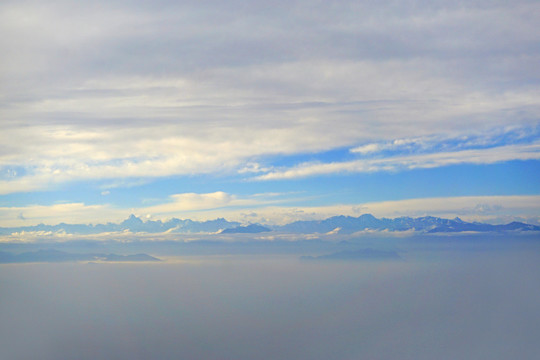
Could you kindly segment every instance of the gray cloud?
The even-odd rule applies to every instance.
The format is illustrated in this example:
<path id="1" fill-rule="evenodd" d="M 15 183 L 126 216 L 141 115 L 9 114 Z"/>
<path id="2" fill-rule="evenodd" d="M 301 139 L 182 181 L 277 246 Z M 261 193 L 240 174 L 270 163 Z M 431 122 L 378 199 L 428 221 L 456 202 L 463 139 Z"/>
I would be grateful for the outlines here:
<path id="1" fill-rule="evenodd" d="M 525 128 L 537 126 L 540 113 L 537 62 L 540 38 L 536 23 L 539 5 L 532 1 L 506 2 L 401 2 L 384 5 L 346 1 L 315 4 L 303 1 L 271 3 L 215 2 L 84 2 L 60 1 L 51 3 L 8 1 L 0 4 L 3 57 L 0 61 L 2 128 L 0 166 L 21 165 L 29 174 L 5 186 L 13 191 L 25 191 L 45 186 L 54 172 L 56 181 L 67 181 L 101 173 L 93 167 L 106 167 L 110 176 L 164 175 L 161 166 L 170 169 L 166 174 L 190 174 L 195 172 L 232 171 L 262 155 L 325 151 L 334 148 L 408 137 L 477 133 L 511 125 Z"/>

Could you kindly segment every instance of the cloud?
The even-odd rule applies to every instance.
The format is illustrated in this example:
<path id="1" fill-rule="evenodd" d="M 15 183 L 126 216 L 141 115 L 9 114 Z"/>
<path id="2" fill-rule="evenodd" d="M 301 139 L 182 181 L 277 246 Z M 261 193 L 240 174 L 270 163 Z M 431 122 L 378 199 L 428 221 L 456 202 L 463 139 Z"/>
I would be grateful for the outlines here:
<path id="1" fill-rule="evenodd" d="M 63 222 L 68 223 L 95 223 L 111 221 L 114 222 L 119 221 L 124 218 L 126 211 L 117 209 L 110 205 L 87 205 L 83 203 L 60 203 L 62 204 L 42 205 L 33 205 L 10 207 L 0 207 L 0 226 L 5 227 L 35 225 L 42 223 L 53 225 Z"/>
<path id="2" fill-rule="evenodd" d="M 514 126 L 510 129 L 492 129 L 492 134 L 486 136 L 470 135 L 463 137 L 433 136 L 395 139 L 385 143 L 377 143 L 355 148 L 350 151 L 364 156 L 376 155 L 376 151 L 384 152 L 384 156 L 343 162 L 321 163 L 305 163 L 289 168 L 281 168 L 274 166 L 264 166 L 248 160 L 256 156 L 263 156 L 270 151 L 257 140 L 233 142 L 215 138 L 214 144 L 206 144 L 210 139 L 159 137 L 160 132 L 152 128 L 119 130 L 129 139 L 122 139 L 108 152 L 82 145 L 84 133 L 76 135 L 64 132 L 50 134 L 59 139 L 75 137 L 72 148 L 78 150 L 63 157 L 62 152 L 71 147 L 67 143 L 63 151 L 59 148 L 47 155 L 43 153 L 33 157 L 37 162 L 17 176 L 0 179 L 0 194 L 48 189 L 57 187 L 68 181 L 81 180 L 109 180 L 102 188 L 137 186 L 148 182 L 152 178 L 176 175 L 211 174 L 231 175 L 238 174 L 261 174 L 253 178 L 258 180 L 283 179 L 344 172 L 400 171 L 410 169 L 443 166 L 450 164 L 466 163 L 485 164 L 513 160 L 538 159 L 538 143 L 533 141 L 538 131 L 534 128 L 529 128 L 529 136 L 518 134 L 528 129 Z M 271 148 L 280 149 L 279 142 L 292 143 L 285 140 L 294 133 L 294 127 L 283 131 L 290 133 L 281 139 L 277 135 Z M 303 129 L 297 132 L 307 134 L 318 126 L 316 122 Z M 174 127 L 160 129 L 172 135 Z M 147 135 L 156 136 L 153 140 L 140 140 Z M 77 158 L 83 154 L 89 153 L 87 160 Z M 291 154 L 301 150 L 291 148 L 287 152 Z M 101 145 L 105 148 L 106 144 L 97 143 L 91 146 Z M 45 155 L 50 158 L 38 159 Z M 122 153 L 114 155 L 115 150 Z M 291 146 L 299 146 L 298 142 Z"/>
<path id="3" fill-rule="evenodd" d="M 409 155 L 405 156 L 396 156 L 384 158 L 355 160 L 343 162 L 321 163 L 304 163 L 291 168 L 273 171 L 253 178 L 255 180 L 277 180 L 343 173 L 364 173 L 384 171 L 395 171 L 437 167 L 461 164 L 489 164 L 499 162 L 515 160 L 540 160 L 540 143 L 522 145 L 512 145 L 483 149 L 472 149 L 459 151 Z"/>
<path id="4" fill-rule="evenodd" d="M 540 196 L 536 195 L 528 196 L 471 196 L 407 199 L 401 200 L 351 204 L 337 204 L 321 206 L 306 206 L 302 207 L 294 206 L 270 206 L 258 208 L 257 215 L 259 219 L 266 219 L 267 223 L 285 224 L 293 221 L 304 220 L 324 219 L 328 217 L 339 215 L 358 216 L 369 213 L 377 217 L 385 217 L 392 218 L 404 216 L 416 217 L 427 216 L 436 216 L 446 218 L 452 218 L 459 217 L 466 221 L 478 221 L 490 223 L 508 223 L 514 221 L 521 221 L 540 225 Z M 234 214 L 232 211 L 228 217 L 233 218 Z"/>
<path id="5" fill-rule="evenodd" d="M 506 213 L 510 215 L 520 211 L 530 215 L 537 211 L 540 206 L 538 202 L 540 199 L 539 195 L 525 196 L 474 196 L 412 199 L 368 203 L 362 204 L 361 211 L 386 216 L 421 216 L 431 214 L 438 214 L 451 213 L 466 216 L 482 216 L 488 214 L 493 215 Z"/>
<path id="6" fill-rule="evenodd" d="M 362 155 L 381 152 L 387 150 L 398 150 L 420 148 L 424 148 L 427 141 L 431 142 L 431 146 L 436 144 L 445 140 L 446 139 L 439 139 L 436 143 L 435 139 L 425 138 L 417 138 L 415 139 L 396 139 L 390 142 L 366 144 L 350 149 L 350 153 L 358 153 Z"/>
<path id="7" fill-rule="evenodd" d="M 241 174 L 248 173 L 254 173 L 267 172 L 271 170 L 270 168 L 265 167 L 261 167 L 261 165 L 257 163 L 247 163 L 244 168 L 243 168 L 237 171 Z"/>
<path id="8" fill-rule="evenodd" d="M 41 223 L 52 225 L 63 222 L 70 223 L 93 223 L 120 222 L 133 213 L 142 217 L 165 220 L 172 217 L 204 221 L 223 217 L 228 220 L 249 223 L 257 222 L 265 224 L 283 224 L 295 221 L 321 219 L 338 215 L 358 216 L 365 213 L 370 213 L 378 217 L 387 217 L 392 218 L 404 216 L 416 217 L 429 215 L 447 218 L 461 217 L 464 221 L 481 221 L 491 223 L 507 223 L 513 221 L 522 221 L 540 225 L 540 195 L 438 197 L 364 203 L 345 204 L 341 203 L 317 206 L 300 206 L 294 205 L 299 199 L 274 194 L 251 196 L 240 196 L 223 192 L 201 193 L 191 193 L 176 194 L 156 205 L 134 208 L 121 208 L 108 205 L 88 205 L 81 203 L 56 204 L 47 206 L 41 205 L 33 205 L 17 207 L 0 207 L 0 226 L 5 227 L 35 225 Z M 19 217 L 24 212 L 24 218 Z"/>
<path id="9" fill-rule="evenodd" d="M 203 194 L 191 193 L 175 194 L 170 197 L 171 201 L 167 203 L 153 206 L 145 208 L 145 211 L 152 214 L 163 214 L 202 210 L 217 209 L 236 204 L 239 202 L 236 197 L 221 191 L 217 192 Z"/>
<path id="10" fill-rule="evenodd" d="M 298 196 L 291 197 L 289 193 L 265 193 L 241 196 L 219 191 L 212 193 L 188 193 L 176 194 L 169 197 L 169 201 L 156 205 L 137 209 L 137 213 L 148 213 L 157 218 L 170 217 L 185 217 L 197 220 L 206 220 L 223 217 L 233 216 L 235 220 L 243 221 L 248 217 L 260 219 L 260 214 L 253 212 L 253 210 L 270 206 L 279 206 L 301 200 Z M 250 211 L 249 215 L 245 215 L 247 211 Z"/>
<path id="11" fill-rule="evenodd" d="M 384 148 L 382 145 L 374 143 L 370 144 L 368 144 L 357 147 L 350 150 L 352 153 L 356 153 L 365 154 L 377 152 Z"/>
<path id="12" fill-rule="evenodd" d="M 211 193 L 186 193 L 174 194 L 165 199 L 153 199 L 154 205 L 128 208 L 115 206 L 110 204 L 92 205 L 81 203 L 65 203 L 49 205 L 32 205 L 12 207 L 0 207 L 0 227 L 5 227 L 35 225 L 41 223 L 52 225 L 63 222 L 70 223 L 95 223 L 118 222 L 125 219 L 131 214 L 143 217 L 157 219 L 166 219 L 171 217 L 188 218 L 195 220 L 209 220 L 233 214 L 235 219 L 244 219 L 248 216 L 255 217 L 254 209 L 303 200 L 298 197 L 291 197 L 289 193 L 262 193 L 251 195 L 240 196 L 220 191 Z M 250 215 L 245 215 L 248 210 Z"/>
<path id="13" fill-rule="evenodd" d="M 368 155 L 379 153 L 390 155 L 402 153 L 430 153 L 442 151 L 448 152 L 451 151 L 471 149 L 485 149 L 514 144 L 525 144 L 537 141 L 539 134 L 538 126 L 530 127 L 514 126 L 508 125 L 503 127 L 489 129 L 488 131 L 463 133 L 457 136 L 453 135 L 434 134 L 422 137 L 406 138 L 399 138 L 388 141 L 360 145 L 349 150 L 352 154 Z"/>
<path id="14" fill-rule="evenodd" d="M 271 10 L 256 2 L 248 6 L 240 3 L 160 2 L 160 6 L 119 1 L 83 3 L 70 2 L 4 1 L 0 6 L 0 45 L 4 50 L 0 65 L 2 126 L 0 168 L 22 167 L 0 183 L 2 194 L 48 189 L 70 181 L 157 177 L 198 174 L 268 172 L 273 166 L 262 159 L 348 147 L 358 154 L 374 154 L 391 140 L 445 135 L 464 136 L 510 125 L 526 128 L 537 126 L 540 113 L 537 60 L 539 36 L 534 15 L 540 6 L 534 2 L 522 1 L 489 6 L 473 1 L 463 4 L 425 2 L 415 7 L 406 2 L 386 6 L 348 1 L 314 6 L 309 2 L 276 2 Z"/>

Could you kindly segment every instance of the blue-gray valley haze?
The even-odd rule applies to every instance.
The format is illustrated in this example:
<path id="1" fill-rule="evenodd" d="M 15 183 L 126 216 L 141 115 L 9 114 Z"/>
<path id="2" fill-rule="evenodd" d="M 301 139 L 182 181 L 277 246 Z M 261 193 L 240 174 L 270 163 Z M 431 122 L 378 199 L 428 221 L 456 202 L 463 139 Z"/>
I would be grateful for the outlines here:
<path id="1" fill-rule="evenodd" d="M 161 262 L 108 262 L 104 261 L 8 264 L 0 265 L 0 350 L 4 359 L 251 359 L 536 359 L 539 353 L 538 335 L 540 331 L 540 246 L 538 237 L 483 237 L 463 238 L 453 236 L 438 238 L 364 240 L 356 244 L 303 244 L 291 249 L 225 249 L 202 244 L 200 249 L 185 250 L 188 255 L 165 256 L 171 249 L 155 251 Z M 372 253 L 379 248 L 385 254 L 395 251 L 401 256 L 386 258 L 317 260 L 316 256 L 351 250 Z M 310 254 L 315 260 L 303 260 L 299 254 Z M 145 252 L 153 248 L 146 244 Z"/>

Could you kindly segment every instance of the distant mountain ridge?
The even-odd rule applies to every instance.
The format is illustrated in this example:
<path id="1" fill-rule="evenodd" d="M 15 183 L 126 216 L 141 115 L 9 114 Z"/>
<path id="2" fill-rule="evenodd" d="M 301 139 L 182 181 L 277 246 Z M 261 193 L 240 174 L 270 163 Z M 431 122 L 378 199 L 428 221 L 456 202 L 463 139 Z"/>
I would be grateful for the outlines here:
<path id="1" fill-rule="evenodd" d="M 113 232 L 119 232 L 123 231 L 153 233 L 162 233 L 166 232 L 181 233 L 215 233 L 227 228 L 232 228 L 242 225 L 237 222 L 230 222 L 222 218 L 202 222 L 185 219 L 185 220 L 174 218 L 164 222 L 160 220 L 150 220 L 144 221 L 132 214 L 127 219 L 118 224 L 114 223 L 98 224 L 94 225 L 90 224 L 70 224 L 62 223 L 55 225 L 49 225 L 41 224 L 32 226 L 5 228 L 0 228 L 0 235 L 9 235 L 14 233 L 27 232 L 43 232 L 62 233 L 86 235 Z"/>
<path id="2" fill-rule="evenodd" d="M 142 253 L 130 255 L 106 254 L 94 253 L 96 254 L 79 254 L 69 253 L 52 249 L 42 249 L 32 252 L 27 252 L 19 254 L 14 254 L 6 252 L 0 251 L 0 263 L 21 263 L 44 262 L 62 262 L 85 261 L 123 262 L 132 262 L 151 261 L 155 262 L 161 260 L 152 256 Z"/>
<path id="3" fill-rule="evenodd" d="M 299 221 L 275 228 L 275 230 L 292 233 L 324 233 L 335 232 L 348 234 L 366 230 L 393 231 L 404 231 L 411 230 L 430 233 L 453 232 L 464 232 L 469 231 L 480 232 L 523 231 L 540 231 L 540 226 L 531 225 L 519 222 L 514 222 L 503 225 L 496 225 L 481 223 L 473 223 L 465 222 L 459 218 L 451 219 L 447 219 L 429 216 L 416 218 L 406 217 L 401 217 L 393 219 L 383 218 L 379 219 L 370 214 L 365 214 L 358 217 L 344 216 L 337 216 L 318 221 Z"/>
<path id="4" fill-rule="evenodd" d="M 160 220 L 149 220 L 145 221 L 131 214 L 127 219 L 117 224 L 113 223 L 99 224 L 67 224 L 47 225 L 41 224 L 33 226 L 0 228 L 0 235 L 11 235 L 24 232 L 61 233 L 85 235 L 124 231 L 150 233 L 177 233 L 181 234 L 194 233 L 220 233 L 224 234 L 257 233 L 272 231 L 286 233 L 350 234 L 362 231 L 414 231 L 426 233 L 488 232 L 527 231 L 540 231 L 540 226 L 533 225 L 520 222 L 512 222 L 508 224 L 495 225 L 475 222 L 469 223 L 458 218 L 448 219 L 429 216 L 414 218 L 409 217 L 389 218 L 377 218 L 370 214 L 364 214 L 358 217 L 340 215 L 321 220 L 296 221 L 282 226 L 265 226 L 258 224 L 250 224 L 244 227 L 238 222 L 230 222 L 223 218 L 205 221 L 195 221 L 188 219 L 183 220 L 174 218 L 164 222 Z"/>

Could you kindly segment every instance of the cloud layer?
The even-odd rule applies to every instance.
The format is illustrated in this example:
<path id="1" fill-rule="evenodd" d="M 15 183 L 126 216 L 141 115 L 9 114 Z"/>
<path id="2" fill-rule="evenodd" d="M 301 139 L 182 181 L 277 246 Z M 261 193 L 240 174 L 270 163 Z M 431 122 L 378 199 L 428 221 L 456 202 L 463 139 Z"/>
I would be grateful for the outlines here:
<path id="1" fill-rule="evenodd" d="M 289 169 L 273 171 L 257 177 L 256 179 L 263 180 L 289 179 L 293 178 L 340 173 L 395 171 L 437 167 L 461 164 L 486 164 L 514 160 L 540 160 L 540 143 L 524 145 L 513 145 L 494 147 L 494 148 L 431 153 L 370 159 L 365 159 L 343 162 L 321 163 L 304 163 Z M 366 153 L 366 149 L 371 150 L 373 143 L 353 150 Z"/>
<path id="2" fill-rule="evenodd" d="M 156 205 L 128 209 L 116 207 L 110 204 L 100 205 L 86 205 L 82 203 L 55 204 L 50 206 L 36 205 L 13 207 L 0 207 L 0 223 L 6 227 L 35 225 L 39 223 L 54 225 L 62 222 L 83 224 L 92 223 L 120 222 L 132 213 L 143 218 L 152 219 L 188 218 L 194 220 L 204 220 L 224 217 L 228 220 L 246 223 L 284 224 L 299 220 L 322 219 L 338 215 L 358 216 L 367 213 L 380 217 L 394 218 L 404 216 L 417 217 L 429 215 L 447 218 L 461 217 L 464 221 L 479 221 L 496 224 L 514 221 L 522 221 L 533 224 L 540 224 L 540 195 L 524 196 L 476 196 L 406 199 L 402 200 L 313 206 L 299 206 L 295 204 L 300 197 L 287 194 L 259 194 L 247 196 L 240 196 L 223 192 L 201 194 L 191 193 L 176 194 Z"/>
<path id="3" fill-rule="evenodd" d="M 70 1 L 47 3 L 28 1 L 4 1 L 1 6 L 0 29 L 4 35 L 0 41 L 4 55 L 0 63 L 2 127 L 0 161 L 2 194 L 46 189 L 72 180 L 118 179 L 224 173 L 233 174 L 271 156 L 317 153 L 348 146 L 361 156 L 379 151 L 382 143 L 398 139 L 471 136 L 509 127 L 536 130 L 540 112 L 537 64 L 540 38 L 536 22 L 540 7 L 532 1 L 484 3 L 480 1 L 457 5 L 451 2 L 400 3 L 385 5 L 344 1 L 314 6 L 311 2 L 277 2 L 270 8 L 263 3 L 221 2 L 167 2 L 128 4 L 122 1 L 82 3 Z M 395 157 L 383 160 L 314 165 L 300 164 L 292 169 L 269 171 L 259 179 L 281 178 L 338 171 L 367 171 L 443 165 L 471 155 L 474 163 L 539 158 L 536 142 L 527 147 L 503 147 L 483 153 L 446 153 L 420 157 Z"/>

